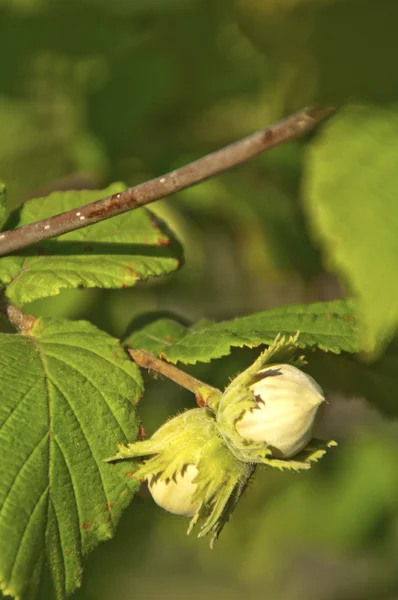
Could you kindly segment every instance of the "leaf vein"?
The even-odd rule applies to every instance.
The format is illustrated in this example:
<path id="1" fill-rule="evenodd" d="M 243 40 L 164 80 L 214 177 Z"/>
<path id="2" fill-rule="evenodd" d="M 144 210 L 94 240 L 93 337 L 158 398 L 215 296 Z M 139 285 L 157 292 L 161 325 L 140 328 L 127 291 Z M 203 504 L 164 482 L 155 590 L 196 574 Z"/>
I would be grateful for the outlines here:
<path id="1" fill-rule="evenodd" d="M 52 357 L 53 359 L 66 365 L 80 375 L 97 391 L 99 395 L 102 399 L 110 414 L 114 420 L 117 426 L 126 434 L 122 426 L 119 422 L 110 406 L 107 401 L 105 396 L 100 389 L 92 380 L 88 378 L 87 374 L 82 372 L 74 365 L 65 360 L 64 357 L 60 358 L 48 352 L 47 351 L 47 355 Z M 100 356 L 93 352 L 90 353 L 97 355 L 95 356 Z"/>
<path id="2" fill-rule="evenodd" d="M 86 440 L 87 446 L 93 459 L 93 460 L 97 467 L 97 470 L 101 484 L 107 507 L 108 505 L 108 497 L 99 463 L 97 459 L 89 442 L 89 439 L 86 434 L 79 419 L 74 410 L 65 393 L 63 392 L 58 383 L 57 383 L 48 375 L 49 380 L 59 392 L 62 396 L 66 402 L 73 414 L 84 438 Z M 108 507 L 108 512 L 110 516 L 110 521 L 114 529 L 113 517 L 110 509 Z"/>
<path id="3" fill-rule="evenodd" d="M 57 446 L 60 452 L 62 457 L 70 479 L 72 492 L 75 504 L 79 522 L 80 524 L 80 514 L 79 505 L 76 494 L 73 481 L 72 474 L 71 470 L 66 459 L 65 454 L 58 441 L 54 437 L 54 442 Z M 80 527 L 78 527 L 79 533 L 79 546 L 77 550 L 79 555 L 80 561 L 83 555 L 82 533 Z M 54 510 L 55 510 L 54 502 L 53 504 Z"/>
<path id="4" fill-rule="evenodd" d="M 21 539 L 16 553 L 11 566 L 11 570 L 9 580 L 12 581 L 13 573 L 18 560 L 19 555 L 24 542 L 25 537 L 32 519 L 40 502 L 43 497 L 49 490 L 49 486 L 47 485 L 43 492 L 42 492 L 37 500 L 33 509 L 30 514 L 21 536 Z"/>
<path id="5" fill-rule="evenodd" d="M 14 479 L 11 484 L 9 489 L 4 498 L 2 503 L 0 507 L 0 516 L 6 502 L 14 487 L 20 475 L 24 468 L 28 463 L 44 440 L 48 437 L 48 430 L 45 434 L 38 442 L 31 451 L 28 456 L 18 470 Z"/>

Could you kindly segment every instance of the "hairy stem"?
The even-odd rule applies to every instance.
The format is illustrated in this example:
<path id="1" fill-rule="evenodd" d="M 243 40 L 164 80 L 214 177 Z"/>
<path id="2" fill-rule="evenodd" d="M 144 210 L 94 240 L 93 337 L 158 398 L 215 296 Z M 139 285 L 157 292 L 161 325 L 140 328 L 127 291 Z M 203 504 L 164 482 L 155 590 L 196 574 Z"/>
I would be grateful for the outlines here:
<path id="1" fill-rule="evenodd" d="M 33 316 L 25 313 L 15 306 L 10 304 L 5 304 L 1 307 L 1 311 L 6 314 L 8 319 L 13 326 L 23 335 L 29 335 L 37 319 Z"/>
<path id="2" fill-rule="evenodd" d="M 308 132 L 334 111 L 329 106 L 320 108 L 306 108 L 262 130 L 164 175 L 129 188 L 124 191 L 72 210 L 0 234 L 0 256 L 4 255 L 65 233 L 79 229 L 158 200 L 232 168 L 269 149 L 297 138 Z"/>
<path id="3" fill-rule="evenodd" d="M 200 407 L 208 406 L 212 407 L 221 395 L 220 391 L 189 375 L 176 367 L 157 357 L 153 354 L 145 350 L 141 350 L 129 349 L 128 352 L 135 362 L 140 366 L 147 369 L 151 369 L 170 379 L 181 386 L 195 394 L 196 400 Z"/>

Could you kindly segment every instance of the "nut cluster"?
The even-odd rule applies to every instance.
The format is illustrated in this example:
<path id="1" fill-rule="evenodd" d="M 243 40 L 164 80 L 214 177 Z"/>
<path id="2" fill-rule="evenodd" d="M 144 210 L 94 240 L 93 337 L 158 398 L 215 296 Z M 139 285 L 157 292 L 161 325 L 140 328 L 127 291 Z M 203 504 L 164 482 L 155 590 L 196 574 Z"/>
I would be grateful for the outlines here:
<path id="1" fill-rule="evenodd" d="M 169 512 L 191 518 L 188 534 L 199 521 L 201 525 L 199 536 L 211 534 L 211 545 L 219 535 L 258 466 L 263 465 L 292 470 L 307 469 L 325 453 L 326 449 L 336 443 L 311 439 L 317 411 L 325 400 L 322 390 L 316 382 L 299 368 L 304 364 L 303 358 L 296 356 L 297 337 L 287 340 L 278 337 L 250 367 L 237 376 L 224 391 L 212 399 L 211 405 L 186 411 L 167 422 L 148 440 L 135 442 L 125 446 L 118 444 L 118 454 L 109 461 L 142 457 L 142 461 L 134 476 L 139 480 L 145 480 L 156 503 Z"/>

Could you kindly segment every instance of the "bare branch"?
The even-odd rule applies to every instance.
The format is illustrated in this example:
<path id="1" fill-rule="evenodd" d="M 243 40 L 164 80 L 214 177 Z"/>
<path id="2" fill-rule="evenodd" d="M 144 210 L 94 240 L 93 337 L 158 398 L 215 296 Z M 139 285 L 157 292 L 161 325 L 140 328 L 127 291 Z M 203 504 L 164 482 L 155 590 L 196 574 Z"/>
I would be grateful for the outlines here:
<path id="1" fill-rule="evenodd" d="M 158 200 L 232 168 L 267 150 L 297 138 L 308 132 L 334 111 L 331 107 L 307 108 L 251 135 L 180 168 L 111 196 L 49 218 L 0 234 L 0 256 L 4 255 L 62 234 L 82 228 Z"/>
<path id="2" fill-rule="evenodd" d="M 11 324 L 23 335 L 29 335 L 37 319 L 33 316 L 25 313 L 15 306 L 10 304 L 4 306 L 1 310 L 6 314 Z"/>
<path id="3" fill-rule="evenodd" d="M 140 366 L 147 369 L 151 369 L 165 376 L 181 386 L 195 394 L 196 400 L 200 407 L 204 407 L 205 405 L 212 406 L 217 402 L 221 394 L 219 390 L 208 385 L 184 372 L 176 367 L 157 357 L 153 354 L 145 350 L 141 350 L 129 349 L 128 352 L 135 362 Z"/>

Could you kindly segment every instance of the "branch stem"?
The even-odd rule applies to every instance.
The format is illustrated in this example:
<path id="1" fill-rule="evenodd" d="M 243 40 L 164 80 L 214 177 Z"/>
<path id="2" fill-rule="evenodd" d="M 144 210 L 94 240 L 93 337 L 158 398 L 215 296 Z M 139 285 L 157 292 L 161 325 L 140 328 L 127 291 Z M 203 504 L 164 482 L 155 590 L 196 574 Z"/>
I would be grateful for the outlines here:
<path id="1" fill-rule="evenodd" d="M 162 375 L 195 394 L 196 400 L 199 406 L 203 407 L 207 405 L 212 406 L 214 401 L 218 399 L 221 395 L 220 391 L 191 376 L 178 368 L 157 357 L 153 354 L 145 350 L 128 349 L 129 354 L 133 359 L 135 363 L 144 368 L 154 370 Z"/>
<path id="2" fill-rule="evenodd" d="M 329 106 L 319 108 L 306 108 L 266 128 L 203 157 L 189 164 L 168 173 L 92 203 L 0 234 L 0 257 L 40 242 L 90 225 L 158 200 L 230 169 L 274 147 L 297 138 L 308 132 L 334 111 Z"/>
<path id="3" fill-rule="evenodd" d="M 25 335 L 29 335 L 37 319 L 37 318 L 31 315 L 25 313 L 15 306 L 14 305 L 2 302 L 1 304 L 0 311 L 7 316 L 10 323 L 17 329 L 20 334 Z"/>

